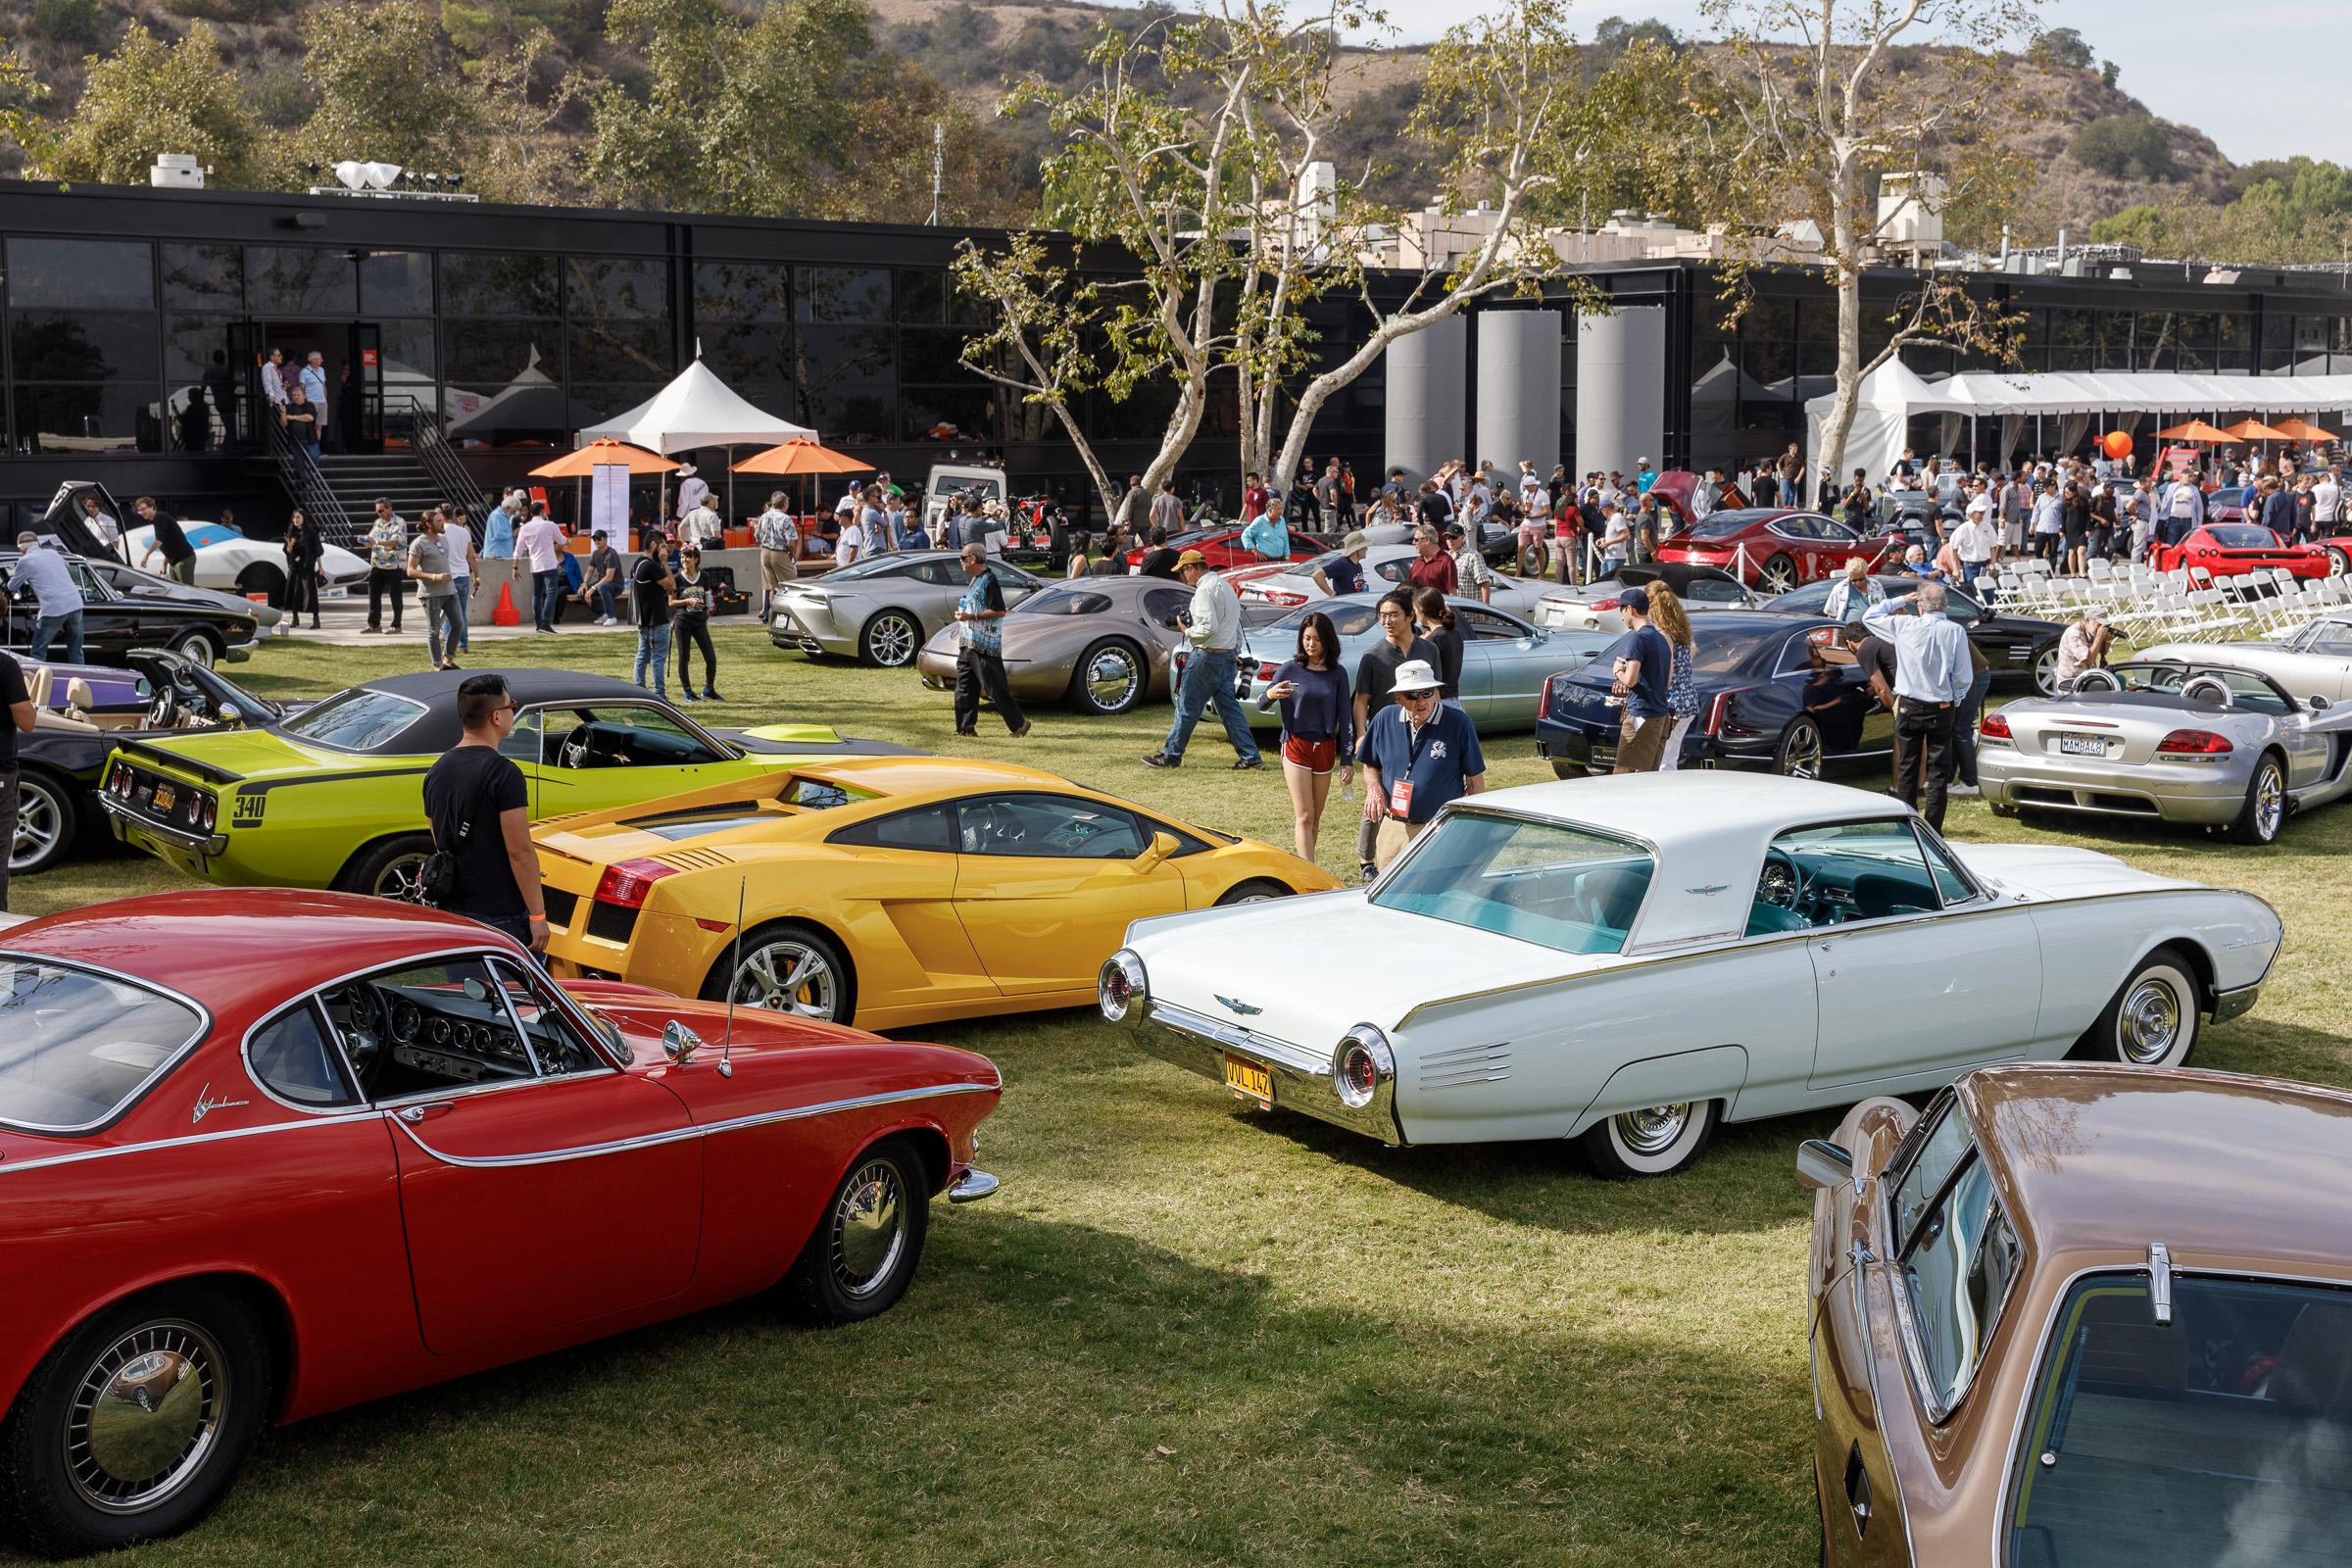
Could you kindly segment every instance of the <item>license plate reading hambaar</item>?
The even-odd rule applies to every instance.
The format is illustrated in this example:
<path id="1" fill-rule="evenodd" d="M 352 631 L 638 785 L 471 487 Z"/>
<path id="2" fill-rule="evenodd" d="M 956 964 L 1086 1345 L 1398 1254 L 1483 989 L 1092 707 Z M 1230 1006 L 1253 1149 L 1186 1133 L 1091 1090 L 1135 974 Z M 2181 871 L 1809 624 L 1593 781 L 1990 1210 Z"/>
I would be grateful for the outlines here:
<path id="1" fill-rule="evenodd" d="M 2063 733 L 2058 736 L 2060 754 L 2098 757 L 2104 757 L 2106 750 L 2106 742 L 2102 736 Z"/>
<path id="2" fill-rule="evenodd" d="M 1225 1081 L 1230 1089 L 1239 1097 L 1257 1101 L 1261 1105 L 1271 1108 L 1272 1087 L 1270 1070 L 1258 1064 L 1229 1054 L 1224 1056 Z"/>

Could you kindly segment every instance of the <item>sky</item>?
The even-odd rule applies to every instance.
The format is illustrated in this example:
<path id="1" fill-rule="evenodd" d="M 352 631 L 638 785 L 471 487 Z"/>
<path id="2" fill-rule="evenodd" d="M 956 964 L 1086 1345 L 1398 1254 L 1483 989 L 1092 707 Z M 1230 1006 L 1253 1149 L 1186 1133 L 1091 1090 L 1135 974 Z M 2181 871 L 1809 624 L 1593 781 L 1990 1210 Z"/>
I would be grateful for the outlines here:
<path id="1" fill-rule="evenodd" d="M 2118 84 L 2159 118 L 2200 128 L 2236 164 L 2302 155 L 2352 166 L 2352 119 L 2332 71 L 2310 70 L 2295 61 L 2340 60 L 2352 45 L 2352 8 L 2339 0 L 2236 0 L 2219 11 L 2175 0 L 2047 0 L 2041 9 L 2044 27 L 2074 26 L 2102 61 L 2113 60 L 2122 69 Z M 1571 19 L 1581 36 L 1612 14 L 1639 22 L 1654 16 L 1683 35 L 1711 35 L 1693 0 L 1579 0 Z M 1425 42 L 1491 7 L 1480 0 L 1414 0 L 1411 5 L 1385 8 L 1401 29 L 1397 42 Z M 2269 81 L 2258 80 L 2248 41 L 2263 40 L 2260 52 L 2278 49 Z"/>

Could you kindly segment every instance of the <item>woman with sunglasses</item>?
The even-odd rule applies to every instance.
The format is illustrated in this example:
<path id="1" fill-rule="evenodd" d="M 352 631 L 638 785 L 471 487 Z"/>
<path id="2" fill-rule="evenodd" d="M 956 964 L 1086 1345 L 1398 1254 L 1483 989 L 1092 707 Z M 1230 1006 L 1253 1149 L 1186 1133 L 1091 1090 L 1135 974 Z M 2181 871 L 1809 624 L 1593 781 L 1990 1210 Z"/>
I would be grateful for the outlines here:
<path id="1" fill-rule="evenodd" d="M 1278 667 L 1257 704 L 1261 711 L 1279 701 L 1282 717 L 1281 753 L 1284 775 L 1294 808 L 1294 846 L 1300 858 L 1312 861 L 1335 766 L 1344 791 L 1353 778 L 1354 737 L 1350 681 L 1339 661 L 1340 643 L 1333 623 L 1325 612 L 1312 612 L 1299 627 L 1295 657 Z"/>

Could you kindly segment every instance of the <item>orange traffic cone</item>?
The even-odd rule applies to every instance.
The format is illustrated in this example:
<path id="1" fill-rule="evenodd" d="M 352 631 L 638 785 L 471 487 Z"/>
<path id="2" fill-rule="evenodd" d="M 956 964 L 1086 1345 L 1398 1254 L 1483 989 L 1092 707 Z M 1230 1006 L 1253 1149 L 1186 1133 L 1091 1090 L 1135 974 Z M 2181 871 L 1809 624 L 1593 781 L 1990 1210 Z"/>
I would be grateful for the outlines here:
<path id="1" fill-rule="evenodd" d="M 511 582 L 502 582 L 499 599 L 492 615 L 493 624 L 500 626 L 518 626 L 519 616 L 513 598 Z"/>

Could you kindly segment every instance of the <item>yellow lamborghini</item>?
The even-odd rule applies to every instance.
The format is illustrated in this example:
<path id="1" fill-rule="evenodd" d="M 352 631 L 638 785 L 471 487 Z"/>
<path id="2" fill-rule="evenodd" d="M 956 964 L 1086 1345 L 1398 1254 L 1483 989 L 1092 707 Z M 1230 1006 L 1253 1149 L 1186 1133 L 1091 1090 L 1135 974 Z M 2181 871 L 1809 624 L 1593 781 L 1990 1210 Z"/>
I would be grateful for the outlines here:
<path id="1" fill-rule="evenodd" d="M 1121 946 L 1132 919 L 1338 887 L 1319 867 L 1272 847 L 1179 822 L 1043 771 L 1002 763 L 922 757 L 844 758 L 644 804 L 547 820 L 534 827 L 551 924 L 550 960 L 559 975 L 608 978 L 873 1028 L 1092 1003 L 1101 964 Z"/>

